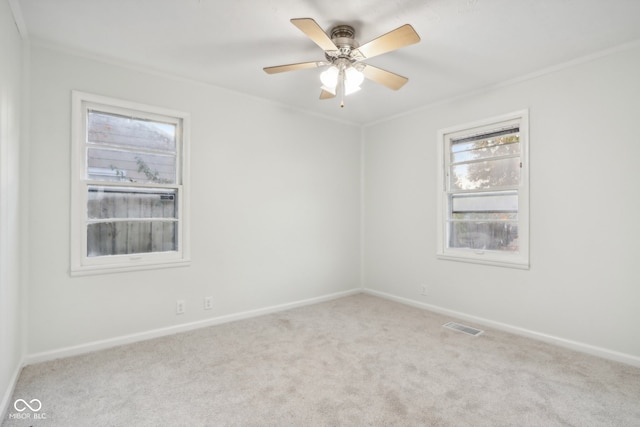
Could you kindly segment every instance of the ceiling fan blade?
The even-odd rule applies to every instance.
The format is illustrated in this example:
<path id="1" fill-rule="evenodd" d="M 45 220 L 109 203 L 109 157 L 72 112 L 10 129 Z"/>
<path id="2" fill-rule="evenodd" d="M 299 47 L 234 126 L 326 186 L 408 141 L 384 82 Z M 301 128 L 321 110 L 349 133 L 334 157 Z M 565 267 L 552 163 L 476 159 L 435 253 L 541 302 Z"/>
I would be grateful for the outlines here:
<path id="1" fill-rule="evenodd" d="M 336 95 L 330 92 L 323 89 L 324 90 L 321 90 L 320 98 L 321 100 L 334 98 Z"/>
<path id="2" fill-rule="evenodd" d="M 315 43 L 321 48 L 326 51 L 334 51 L 338 49 L 331 39 L 313 19 L 309 18 L 290 19 L 290 21 L 310 38 Z"/>
<path id="3" fill-rule="evenodd" d="M 359 47 L 357 50 L 361 53 L 364 58 L 369 58 L 395 50 L 415 43 L 419 42 L 420 38 L 416 32 L 410 24 L 406 24 L 373 40 Z"/>
<path id="4" fill-rule="evenodd" d="M 408 82 L 408 78 L 399 75 L 376 67 L 367 64 L 362 70 L 365 77 L 369 79 L 385 86 L 393 90 L 397 90 L 401 88 L 404 84 Z"/>
<path id="5" fill-rule="evenodd" d="M 267 67 L 262 68 L 266 73 L 271 74 L 298 70 L 302 69 L 315 68 L 320 67 L 327 64 L 324 62 L 315 61 L 313 62 L 309 62 L 290 64 L 277 66 Z"/>

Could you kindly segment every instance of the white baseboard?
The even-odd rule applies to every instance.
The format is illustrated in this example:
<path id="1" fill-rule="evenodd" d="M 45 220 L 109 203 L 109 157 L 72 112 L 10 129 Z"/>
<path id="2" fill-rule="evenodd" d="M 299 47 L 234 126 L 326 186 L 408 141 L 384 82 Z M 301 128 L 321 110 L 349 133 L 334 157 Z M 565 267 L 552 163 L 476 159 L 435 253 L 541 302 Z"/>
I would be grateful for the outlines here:
<path id="1" fill-rule="evenodd" d="M 479 317 L 470 315 L 464 313 L 417 301 L 370 289 L 363 289 L 362 292 L 368 294 L 401 303 L 407 305 L 463 320 L 499 330 L 542 341 L 580 352 L 623 363 L 640 368 L 640 357 L 611 350 L 546 334 Z"/>
<path id="2" fill-rule="evenodd" d="M 211 318 L 199 321 L 152 330 L 139 333 L 106 339 L 29 355 L 25 359 L 24 366 L 56 359 L 78 355 L 104 349 L 160 337 L 201 328 L 283 311 L 303 306 L 310 305 L 356 294 L 361 293 L 363 289 L 357 288 L 351 290 L 293 302 Z"/>
<path id="3" fill-rule="evenodd" d="M 15 372 L 10 388 L 5 392 L 0 408 L 5 412 L 20 372 L 23 366 L 46 361 L 83 354 L 112 347 L 160 337 L 225 323 L 264 315 L 322 302 L 360 293 L 364 293 L 379 297 L 422 309 L 522 336 L 546 342 L 580 352 L 638 367 L 640 367 L 640 357 L 627 354 L 526 329 L 429 304 L 370 289 L 355 288 L 351 290 L 293 302 L 203 320 L 129 335 L 91 342 L 84 344 L 28 355 Z"/>
<path id="4" fill-rule="evenodd" d="M 19 377 L 23 367 L 26 365 L 23 359 L 17 366 L 11 378 L 7 388 L 4 393 L 2 400 L 0 403 L 0 425 L 6 418 L 12 402 L 11 399 L 13 395 Z"/>

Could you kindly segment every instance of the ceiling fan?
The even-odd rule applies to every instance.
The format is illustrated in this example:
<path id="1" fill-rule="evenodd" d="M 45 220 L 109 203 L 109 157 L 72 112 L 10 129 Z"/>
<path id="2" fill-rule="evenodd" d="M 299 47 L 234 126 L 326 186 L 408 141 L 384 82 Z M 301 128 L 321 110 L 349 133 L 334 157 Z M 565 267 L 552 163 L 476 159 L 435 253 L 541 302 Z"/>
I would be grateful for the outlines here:
<path id="1" fill-rule="evenodd" d="M 329 66 L 320 76 L 322 84 L 320 99 L 328 99 L 339 96 L 341 100 L 341 107 L 344 107 L 344 97 L 360 89 L 360 85 L 365 77 L 394 90 L 400 89 L 408 80 L 407 78 L 362 62 L 367 59 L 419 42 L 420 38 L 411 25 L 406 24 L 360 46 L 354 38 L 355 34 L 354 27 L 347 25 L 337 25 L 331 31 L 331 36 L 327 35 L 321 27 L 311 18 L 290 19 L 292 23 L 304 33 L 315 43 L 325 51 L 325 60 L 290 64 L 263 68 L 266 73 L 271 74 L 318 67 Z"/>

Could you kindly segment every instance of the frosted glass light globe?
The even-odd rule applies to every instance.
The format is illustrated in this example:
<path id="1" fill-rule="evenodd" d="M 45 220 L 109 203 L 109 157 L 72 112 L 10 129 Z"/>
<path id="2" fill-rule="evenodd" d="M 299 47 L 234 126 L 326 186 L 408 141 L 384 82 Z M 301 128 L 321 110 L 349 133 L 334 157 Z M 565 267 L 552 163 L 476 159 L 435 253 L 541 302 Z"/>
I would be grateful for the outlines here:
<path id="1" fill-rule="evenodd" d="M 321 83 L 328 88 L 331 88 L 335 90 L 336 84 L 337 86 L 339 72 L 337 67 L 332 66 L 320 74 Z"/>
<path id="2" fill-rule="evenodd" d="M 350 67 L 345 70 L 345 75 L 346 79 L 345 84 L 350 87 L 359 87 L 362 83 L 364 79 L 363 74 L 359 71 L 352 67 Z"/>

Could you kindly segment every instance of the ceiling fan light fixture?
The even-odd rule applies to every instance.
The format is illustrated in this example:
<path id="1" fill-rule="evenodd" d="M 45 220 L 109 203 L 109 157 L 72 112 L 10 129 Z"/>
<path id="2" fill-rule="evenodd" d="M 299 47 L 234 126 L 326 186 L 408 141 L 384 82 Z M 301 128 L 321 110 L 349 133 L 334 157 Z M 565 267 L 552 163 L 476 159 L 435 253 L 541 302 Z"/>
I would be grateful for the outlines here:
<path id="1" fill-rule="evenodd" d="M 344 94 L 347 95 L 351 94 L 360 90 L 360 86 L 364 80 L 364 76 L 360 71 L 349 65 L 342 73 L 336 65 L 331 65 L 329 68 L 320 74 L 320 79 L 323 85 L 322 89 L 327 91 L 335 95 L 337 92 L 337 87 L 342 79 L 344 82 Z"/>
<path id="2" fill-rule="evenodd" d="M 345 71 L 345 89 L 346 95 L 360 90 L 360 86 L 364 80 L 364 76 L 361 72 L 354 68 L 355 67 L 349 66 Z"/>
<path id="3" fill-rule="evenodd" d="M 334 88 L 331 92 L 335 93 L 335 89 L 337 85 L 338 81 L 339 71 L 335 65 L 331 65 L 329 68 L 320 74 L 320 79 L 324 87 L 329 88 Z"/>

